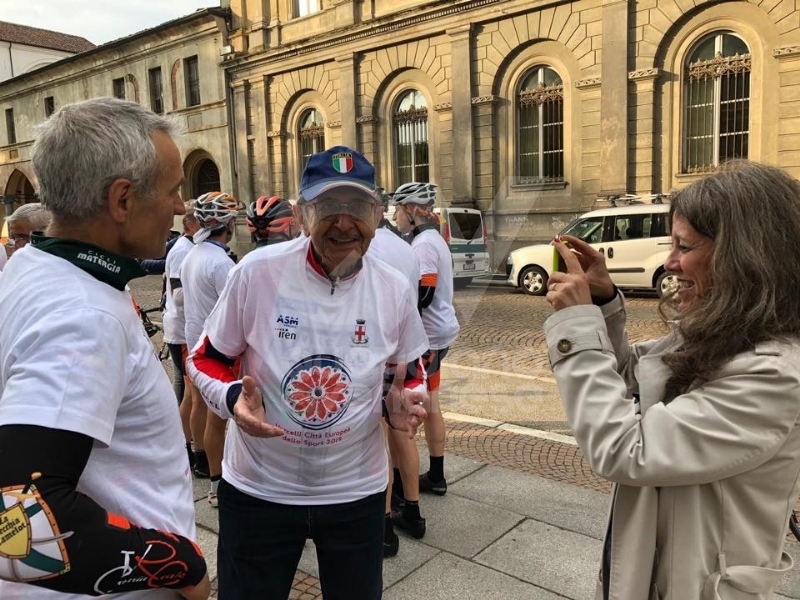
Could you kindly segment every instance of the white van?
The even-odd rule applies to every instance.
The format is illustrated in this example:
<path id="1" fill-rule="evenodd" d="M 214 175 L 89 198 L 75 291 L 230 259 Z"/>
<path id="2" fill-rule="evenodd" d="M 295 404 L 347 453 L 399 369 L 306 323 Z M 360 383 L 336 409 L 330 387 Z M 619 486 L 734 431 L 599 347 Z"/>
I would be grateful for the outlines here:
<path id="1" fill-rule="evenodd" d="M 489 258 L 486 229 L 482 213 L 477 209 L 457 207 L 447 207 L 445 208 L 434 208 L 434 212 L 440 215 L 441 221 L 440 232 L 449 246 L 453 261 L 454 288 L 460 288 L 466 287 L 474 277 L 489 274 Z"/>
<path id="2" fill-rule="evenodd" d="M 673 277 L 664 269 L 664 263 L 671 248 L 669 214 L 669 204 L 632 204 L 625 206 L 596 210 L 583 214 L 557 235 L 569 234 L 588 242 L 595 248 L 606 255 L 606 264 L 612 280 L 620 289 L 655 289 L 660 296 L 674 284 Z M 511 252 L 507 260 L 507 283 L 532 295 L 546 295 L 547 284 L 553 265 L 553 244 L 539 244 L 520 248 Z"/>

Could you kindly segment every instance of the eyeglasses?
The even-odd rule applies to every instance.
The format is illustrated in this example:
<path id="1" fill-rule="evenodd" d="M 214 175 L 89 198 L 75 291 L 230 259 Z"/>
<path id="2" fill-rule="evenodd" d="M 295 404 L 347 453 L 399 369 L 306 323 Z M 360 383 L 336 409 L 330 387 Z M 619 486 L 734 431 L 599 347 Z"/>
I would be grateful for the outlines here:
<path id="1" fill-rule="evenodd" d="M 361 221 L 367 221 L 373 216 L 378 205 L 376 202 L 367 200 L 353 199 L 347 202 L 341 202 L 339 199 L 323 197 L 307 204 L 308 207 L 313 210 L 317 219 L 322 220 L 328 219 L 338 215 L 345 214 L 349 215 Z"/>

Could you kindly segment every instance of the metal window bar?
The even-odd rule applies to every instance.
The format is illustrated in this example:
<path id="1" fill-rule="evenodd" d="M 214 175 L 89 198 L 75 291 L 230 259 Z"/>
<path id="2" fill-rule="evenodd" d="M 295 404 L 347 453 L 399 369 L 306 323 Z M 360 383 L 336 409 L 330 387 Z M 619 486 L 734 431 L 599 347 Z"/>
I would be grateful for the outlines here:
<path id="1" fill-rule="evenodd" d="M 196 106 L 201 104 L 199 74 L 199 67 L 197 57 L 193 57 L 186 60 L 187 78 L 188 106 Z"/>
<path id="2" fill-rule="evenodd" d="M 395 150 L 397 177 L 397 185 L 413 181 L 428 182 L 429 176 L 428 108 L 413 108 L 407 111 L 398 111 L 394 116 L 396 146 Z"/>
<path id="3" fill-rule="evenodd" d="M 301 128 L 299 133 L 301 158 L 303 169 L 311 155 L 316 153 L 321 152 L 325 149 L 325 142 L 324 125 L 320 124 L 314 124 Z"/>
<path id="4" fill-rule="evenodd" d="M 163 114 L 164 110 L 163 101 L 162 80 L 160 67 L 149 71 L 151 106 L 152 111 L 157 114 Z"/>
<path id="5" fill-rule="evenodd" d="M 519 175 L 522 183 L 534 183 L 562 181 L 564 176 L 563 161 L 563 108 L 564 98 L 562 85 L 545 86 L 540 84 L 535 89 L 523 90 L 518 96 Z"/>
<path id="6" fill-rule="evenodd" d="M 690 63 L 687 71 L 684 149 L 684 171 L 688 173 L 701 173 L 715 170 L 720 163 L 732 158 L 747 158 L 749 149 L 749 104 L 751 60 L 751 55 L 736 55 L 725 57 L 719 53 L 712 59 Z"/>

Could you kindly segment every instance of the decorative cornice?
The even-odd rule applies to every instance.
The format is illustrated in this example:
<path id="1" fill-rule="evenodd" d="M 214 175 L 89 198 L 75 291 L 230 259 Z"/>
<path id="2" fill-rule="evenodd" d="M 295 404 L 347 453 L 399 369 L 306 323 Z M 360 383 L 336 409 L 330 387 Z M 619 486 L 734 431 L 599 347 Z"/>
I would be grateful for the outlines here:
<path id="1" fill-rule="evenodd" d="M 434 111 L 439 112 L 445 111 L 452 110 L 452 102 L 444 102 L 433 106 L 434 110 Z"/>
<path id="2" fill-rule="evenodd" d="M 633 81 L 640 80 L 656 79 L 660 74 L 660 69 L 656 68 L 651 68 L 649 69 L 643 69 L 632 71 L 628 73 L 628 79 Z"/>
<path id="3" fill-rule="evenodd" d="M 596 87 L 600 86 L 602 80 L 598 77 L 594 78 L 588 78 L 576 81 L 574 86 L 579 89 L 584 89 L 589 88 Z"/>
<path id="4" fill-rule="evenodd" d="M 267 137 L 270 138 L 281 138 L 286 136 L 287 134 L 288 133 L 284 130 L 274 130 L 276 131 L 271 131 L 267 133 Z"/>
<path id="5" fill-rule="evenodd" d="M 480 104 L 491 103 L 496 102 L 499 98 L 495 95 L 487 95 L 483 96 L 473 97 L 470 102 L 474 105 Z"/>
<path id="6" fill-rule="evenodd" d="M 366 116 L 357 117 L 356 119 L 356 123 L 360 124 L 365 123 L 373 123 L 378 121 L 380 119 L 376 116 L 372 115 L 364 115 Z"/>
<path id="7" fill-rule="evenodd" d="M 800 46 L 782 46 L 784 47 L 775 48 L 773 51 L 773 56 L 777 58 L 785 58 L 800 55 Z"/>
<path id="8" fill-rule="evenodd" d="M 339 121 L 330 121 L 325 124 L 327 127 L 332 128 L 338 128 L 342 126 L 342 124 L 341 120 L 337 120 Z"/>

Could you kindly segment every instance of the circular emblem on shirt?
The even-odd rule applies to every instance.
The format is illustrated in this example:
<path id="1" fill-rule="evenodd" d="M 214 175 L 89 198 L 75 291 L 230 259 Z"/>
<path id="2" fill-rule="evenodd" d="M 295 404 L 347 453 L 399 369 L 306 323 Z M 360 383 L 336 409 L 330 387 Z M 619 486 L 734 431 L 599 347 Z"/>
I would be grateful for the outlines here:
<path id="1" fill-rule="evenodd" d="M 304 428 L 317 430 L 329 427 L 341 419 L 352 399 L 353 387 L 350 373 L 340 358 L 332 355 L 314 355 L 297 362 L 284 376 L 281 386 L 283 397 L 287 401 L 289 418 Z"/>

